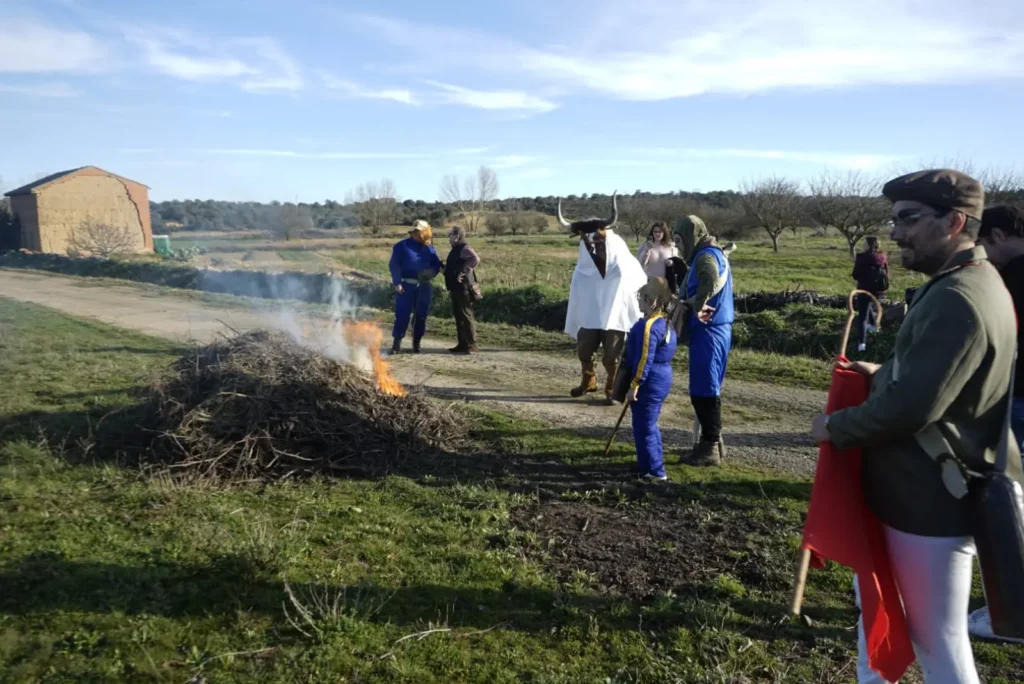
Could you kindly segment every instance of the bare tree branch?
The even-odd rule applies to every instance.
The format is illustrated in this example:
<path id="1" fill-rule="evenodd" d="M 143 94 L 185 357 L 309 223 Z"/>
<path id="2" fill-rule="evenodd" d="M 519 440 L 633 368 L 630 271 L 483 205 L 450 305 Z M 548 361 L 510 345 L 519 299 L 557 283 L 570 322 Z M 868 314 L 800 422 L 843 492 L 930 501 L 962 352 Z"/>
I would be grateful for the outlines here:
<path id="1" fill-rule="evenodd" d="M 480 226 L 484 210 L 489 203 L 498 198 L 499 184 L 496 173 L 488 167 L 481 166 L 475 176 L 468 176 L 460 190 L 458 177 L 449 174 L 443 178 L 440 185 L 440 201 L 452 204 L 462 215 L 462 220 L 469 234 L 475 234 Z"/>
<path id="2" fill-rule="evenodd" d="M 346 204 L 357 204 L 357 212 L 360 216 L 364 225 L 368 227 L 373 235 L 379 234 L 384 226 L 394 221 L 398 211 L 398 199 L 394 182 L 390 179 L 385 178 L 378 182 L 371 181 L 358 186 L 346 197 Z"/>
<path id="3" fill-rule="evenodd" d="M 773 249 L 777 254 L 779 250 L 778 240 L 784 230 L 799 225 L 804 213 L 798 184 L 785 178 L 772 176 L 768 178 L 751 183 L 744 181 L 740 188 L 743 195 L 743 203 L 749 216 L 757 221 L 758 225 L 768 234 L 772 241 Z"/>
<path id="4" fill-rule="evenodd" d="M 863 237 L 877 233 L 887 217 L 887 207 L 879 192 L 881 185 L 879 181 L 858 171 L 852 171 L 842 174 L 827 171 L 818 178 L 809 182 L 811 197 L 809 209 L 811 219 L 823 228 L 832 227 L 846 238 L 851 256 L 853 256 L 857 244 Z"/>
<path id="5" fill-rule="evenodd" d="M 91 255 L 106 258 L 116 255 L 136 252 L 140 246 L 140 236 L 137 231 L 133 230 L 127 225 L 113 225 L 96 221 L 85 221 L 72 229 L 68 237 L 66 250 L 70 256 L 79 255 Z"/>
<path id="6" fill-rule="evenodd" d="M 638 193 L 634 193 L 632 197 L 624 198 L 619 215 L 620 223 L 626 226 L 635 237 L 637 241 L 648 231 L 653 219 L 653 207 L 651 201 Z"/>

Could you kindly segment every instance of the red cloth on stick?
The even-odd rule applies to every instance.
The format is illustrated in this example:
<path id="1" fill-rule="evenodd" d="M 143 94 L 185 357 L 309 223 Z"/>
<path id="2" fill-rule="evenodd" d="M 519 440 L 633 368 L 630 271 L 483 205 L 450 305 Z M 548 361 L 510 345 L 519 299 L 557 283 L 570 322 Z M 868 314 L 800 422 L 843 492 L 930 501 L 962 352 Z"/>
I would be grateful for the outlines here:
<path id="1" fill-rule="evenodd" d="M 866 505 L 862 491 L 860 470 L 861 452 L 859 448 L 841 451 L 831 443 L 820 444 L 819 455 L 801 547 L 811 550 L 811 567 L 822 569 L 826 558 L 853 569 L 857 576 L 870 667 L 890 682 L 898 681 L 915 659 L 900 595 L 892 573 L 882 525 Z M 826 414 L 863 403 L 869 394 L 869 378 L 855 371 L 834 368 L 827 400 Z M 839 361 L 848 361 L 843 355 Z"/>

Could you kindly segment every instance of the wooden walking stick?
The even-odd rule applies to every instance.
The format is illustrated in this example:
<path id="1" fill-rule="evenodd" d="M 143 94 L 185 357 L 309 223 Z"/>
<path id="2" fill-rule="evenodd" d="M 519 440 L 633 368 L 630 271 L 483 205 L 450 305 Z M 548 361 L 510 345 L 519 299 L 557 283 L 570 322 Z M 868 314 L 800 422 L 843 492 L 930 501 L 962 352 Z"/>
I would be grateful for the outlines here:
<path id="1" fill-rule="evenodd" d="M 868 296 L 875 305 L 876 310 L 875 321 L 875 328 L 881 330 L 882 306 L 874 294 L 863 290 L 856 289 L 850 292 L 848 299 L 848 314 L 839 351 L 839 356 L 845 358 L 850 335 L 857 313 L 855 306 L 855 295 L 862 294 Z M 811 558 L 811 550 L 804 548 L 801 553 L 796 570 L 790 610 L 793 615 L 799 615 L 807 580 Z"/>
<path id="2" fill-rule="evenodd" d="M 603 456 L 607 458 L 614 437 L 618 430 L 631 401 L 631 392 L 629 392 L 626 398 L 623 402 L 623 408 L 610 436 L 606 445 Z"/>

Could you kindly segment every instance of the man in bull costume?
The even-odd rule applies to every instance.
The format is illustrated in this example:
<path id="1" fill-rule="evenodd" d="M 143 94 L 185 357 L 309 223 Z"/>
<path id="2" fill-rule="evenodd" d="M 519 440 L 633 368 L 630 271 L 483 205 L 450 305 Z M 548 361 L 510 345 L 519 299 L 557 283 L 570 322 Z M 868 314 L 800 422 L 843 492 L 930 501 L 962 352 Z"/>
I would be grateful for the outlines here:
<path id="1" fill-rule="evenodd" d="M 602 362 L 606 372 L 605 395 L 610 404 L 620 356 L 622 352 L 626 333 L 642 316 L 636 294 L 647 282 L 647 275 L 623 239 L 611 229 L 617 221 L 617 203 L 613 192 L 613 213 L 610 219 L 593 218 L 569 223 L 562 215 L 560 199 L 558 205 L 558 220 L 561 225 L 580 237 L 579 257 L 571 280 L 565 332 L 577 341 L 577 351 L 582 367 L 582 382 L 569 393 L 577 398 L 598 389 L 594 360 L 598 347 L 602 347 Z"/>
<path id="2" fill-rule="evenodd" d="M 689 267 L 684 287 L 680 288 L 679 301 L 686 305 L 689 346 L 689 393 L 700 428 L 701 437 L 690 454 L 683 457 L 682 463 L 694 466 L 720 466 L 726 450 L 721 435 L 721 390 L 725 376 L 734 320 L 732 271 L 727 255 L 699 217 L 691 215 L 677 220 L 675 231 L 681 238 L 681 253 Z"/>

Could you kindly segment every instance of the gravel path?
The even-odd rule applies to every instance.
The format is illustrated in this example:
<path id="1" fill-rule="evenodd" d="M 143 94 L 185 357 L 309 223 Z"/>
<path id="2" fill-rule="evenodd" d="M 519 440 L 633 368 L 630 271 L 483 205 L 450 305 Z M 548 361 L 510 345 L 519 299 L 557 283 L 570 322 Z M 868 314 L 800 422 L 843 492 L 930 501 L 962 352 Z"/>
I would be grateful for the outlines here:
<path id="1" fill-rule="evenodd" d="M 478 356 L 453 356 L 445 352 L 455 341 L 426 338 L 422 355 L 402 354 L 390 359 L 399 380 L 406 385 L 420 385 L 433 396 L 476 402 L 498 411 L 542 422 L 556 429 L 570 429 L 607 437 L 621 409 L 593 399 L 571 399 L 568 392 L 579 380 L 579 364 L 572 356 L 521 352 L 484 346 Z M 192 340 L 205 343 L 232 331 L 282 327 L 280 317 L 271 308 L 260 310 L 204 302 L 193 292 L 11 269 L 0 269 L 0 293 L 6 297 L 42 305 L 76 316 L 91 319 L 180 342 Z M 825 393 L 728 379 L 723 394 L 724 432 L 730 460 L 813 477 L 817 449 L 807 434 L 811 417 L 825 406 Z M 693 416 L 686 393 L 687 377 L 679 373 L 660 421 L 669 458 L 690 443 Z M 628 411 L 617 439 L 631 440 Z M 297 317 L 300 324 L 309 319 Z"/>

